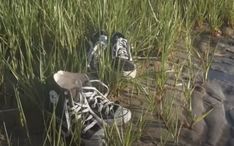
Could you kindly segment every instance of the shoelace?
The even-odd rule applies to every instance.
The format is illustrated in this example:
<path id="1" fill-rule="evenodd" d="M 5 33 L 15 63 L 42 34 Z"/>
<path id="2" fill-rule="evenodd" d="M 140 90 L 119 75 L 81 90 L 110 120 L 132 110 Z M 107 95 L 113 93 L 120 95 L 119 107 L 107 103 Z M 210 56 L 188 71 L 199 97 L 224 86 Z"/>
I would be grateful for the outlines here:
<path id="1" fill-rule="evenodd" d="M 115 103 L 110 101 L 106 98 L 109 92 L 109 90 L 107 86 L 102 82 L 99 80 L 90 80 L 91 83 L 95 83 L 94 82 L 98 83 L 107 89 L 106 93 L 104 94 L 103 94 L 94 87 L 92 87 L 86 86 L 82 87 L 82 92 L 84 96 L 85 96 L 87 100 L 90 105 L 91 108 L 97 108 L 97 111 L 100 113 L 104 112 L 106 116 L 107 115 L 110 115 L 114 109 L 114 105 L 115 107 L 116 105 Z"/>
<path id="2" fill-rule="evenodd" d="M 113 109 L 114 107 L 114 103 L 110 101 L 95 88 L 93 87 L 84 87 L 82 88 L 84 93 L 83 93 L 87 99 L 90 104 L 91 108 L 97 108 L 99 113 L 103 112 L 104 111 L 106 115 L 109 115 Z M 86 90 L 88 91 L 85 91 Z"/>
<path id="3" fill-rule="evenodd" d="M 73 107 L 67 109 L 69 109 L 70 119 L 71 117 L 71 122 L 74 123 L 78 121 L 79 119 L 83 118 L 82 120 L 82 124 L 84 124 L 84 130 L 83 128 L 82 132 L 85 133 L 90 129 L 95 126 L 98 122 L 99 121 L 95 120 L 92 114 L 90 114 L 90 108 L 87 104 L 83 104 L 75 102 Z"/>
<path id="4" fill-rule="evenodd" d="M 84 128 L 82 131 L 83 133 L 87 133 L 86 132 L 97 124 L 102 126 L 107 124 L 94 112 L 93 111 L 90 107 L 89 102 L 87 97 L 88 96 L 86 95 L 90 93 L 86 93 L 82 92 L 83 89 L 84 91 L 86 87 L 82 87 L 81 91 L 79 90 L 75 91 L 79 94 L 79 102 L 74 102 L 74 106 L 72 107 L 67 106 L 69 110 L 68 110 L 71 123 L 74 123 L 81 118 L 83 125 L 84 123 Z M 88 82 L 93 83 L 98 83 L 104 87 L 105 87 L 107 91 L 106 91 L 105 95 L 106 97 L 109 92 L 109 90 L 107 86 L 99 80 L 91 80 Z M 95 90 L 97 91 L 101 94 L 97 89 Z M 94 88 L 93 86 L 92 88 Z"/>
<path id="5" fill-rule="evenodd" d="M 98 50 L 100 50 L 97 48 L 101 48 L 99 47 L 103 48 L 107 47 L 107 36 L 103 35 L 101 35 L 99 39 L 100 40 L 96 42 L 94 47 L 93 44 L 90 40 L 89 42 L 90 48 L 90 50 L 88 54 L 88 66 L 89 68 L 92 61 L 92 57 L 93 58 L 97 51 Z M 99 51 L 97 55 L 101 55 L 99 53 L 101 52 Z"/>
<path id="6" fill-rule="evenodd" d="M 130 51 L 127 40 L 123 38 L 119 38 L 117 41 L 116 46 L 114 48 L 114 57 L 117 57 L 125 59 L 129 59 L 131 61 L 132 59 Z"/>

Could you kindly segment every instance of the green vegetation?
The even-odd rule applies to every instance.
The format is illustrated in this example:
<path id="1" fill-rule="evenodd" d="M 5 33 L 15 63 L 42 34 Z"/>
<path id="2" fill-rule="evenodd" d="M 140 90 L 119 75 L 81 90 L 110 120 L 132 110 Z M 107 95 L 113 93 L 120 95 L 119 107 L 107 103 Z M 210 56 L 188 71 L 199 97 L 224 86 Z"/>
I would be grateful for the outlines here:
<path id="1" fill-rule="evenodd" d="M 147 64 L 151 58 L 157 57 L 161 63 L 158 71 L 153 71 L 153 78 L 155 87 L 157 94 L 151 93 L 146 85 L 141 84 L 141 81 L 145 80 L 150 73 L 138 71 L 137 79 L 125 80 L 111 69 L 111 64 L 108 63 L 110 58 L 106 57 L 102 61 L 102 66 L 98 75 L 103 80 L 111 87 L 112 95 L 118 95 L 119 91 L 132 85 L 132 92 L 143 92 L 149 108 L 147 111 L 151 114 L 155 112 L 159 114 L 159 119 L 163 120 L 170 135 L 169 137 L 162 133 L 161 140 L 162 145 L 168 139 L 178 142 L 181 127 L 178 114 L 171 114 L 178 110 L 173 108 L 175 96 L 167 95 L 165 85 L 167 81 L 168 64 L 173 64 L 176 78 L 175 85 L 179 80 L 183 68 L 187 68 L 189 71 L 188 81 L 183 89 L 183 93 L 185 98 L 187 111 L 191 111 L 190 101 L 195 74 L 194 71 L 194 66 L 191 58 L 196 55 L 203 59 L 202 69 L 205 80 L 211 63 L 213 49 L 207 51 L 204 56 L 195 51 L 192 45 L 192 33 L 194 28 L 197 27 L 201 29 L 208 24 L 208 31 L 216 32 L 223 26 L 234 27 L 234 0 L 125 0 L 66 0 L 0 0 L 0 107 L 12 107 L 17 106 L 20 112 L 21 124 L 26 130 L 27 137 L 30 143 L 30 133 L 28 132 L 26 112 L 34 110 L 38 111 L 43 114 L 43 104 L 46 97 L 46 83 L 49 77 L 58 70 L 87 73 L 87 67 L 86 50 L 89 48 L 88 41 L 94 32 L 102 30 L 106 30 L 109 35 L 115 31 L 119 31 L 126 35 L 130 42 L 133 48 L 132 52 L 136 62 L 140 67 L 142 64 L 137 57 L 143 58 Z M 137 123 L 131 122 L 123 128 L 115 126 L 105 128 L 106 140 L 108 144 L 129 146 L 139 139 L 145 123 L 142 115 Z M 55 120 L 52 114 L 49 121 L 43 123 L 47 128 L 44 139 L 44 145 L 70 145 L 72 142 L 66 142 L 61 136 L 61 127 L 57 132 L 55 129 Z M 176 64 L 170 58 L 176 48 L 176 43 L 181 40 L 185 42 L 185 48 L 189 55 L 184 63 Z M 76 132 L 71 141 L 76 144 L 80 144 L 80 136 Z M 4 124 L 4 134 L 7 139 L 8 145 L 11 145 L 11 139 Z M 202 118 L 196 117 L 195 122 Z"/>

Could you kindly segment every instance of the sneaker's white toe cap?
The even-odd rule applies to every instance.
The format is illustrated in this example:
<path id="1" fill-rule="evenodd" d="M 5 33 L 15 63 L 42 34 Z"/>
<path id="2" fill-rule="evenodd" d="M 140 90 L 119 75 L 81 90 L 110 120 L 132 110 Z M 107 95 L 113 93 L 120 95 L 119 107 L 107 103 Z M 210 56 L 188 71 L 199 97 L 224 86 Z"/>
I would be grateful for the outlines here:
<path id="1" fill-rule="evenodd" d="M 115 114 L 115 119 L 121 120 L 122 121 L 118 121 L 121 122 L 126 123 L 130 121 L 131 119 L 131 111 L 129 109 L 121 107 L 121 108 L 118 109 Z"/>
<path id="2" fill-rule="evenodd" d="M 135 78 L 136 76 L 136 74 L 137 72 L 135 68 L 133 71 L 123 71 L 123 75 L 124 77 L 128 77 Z"/>
<path id="3" fill-rule="evenodd" d="M 114 123 L 118 125 L 121 125 L 130 121 L 131 119 L 131 111 L 128 109 L 123 107 L 119 107 L 116 111 L 114 115 L 114 119 L 109 119 L 105 120 L 108 124 L 112 124 Z"/>

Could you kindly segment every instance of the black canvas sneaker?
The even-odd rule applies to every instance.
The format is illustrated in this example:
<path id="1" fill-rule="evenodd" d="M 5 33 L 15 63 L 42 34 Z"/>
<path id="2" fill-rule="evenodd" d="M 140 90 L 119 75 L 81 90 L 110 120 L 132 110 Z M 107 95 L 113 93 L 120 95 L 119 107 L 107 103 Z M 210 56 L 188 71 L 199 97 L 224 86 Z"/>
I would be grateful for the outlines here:
<path id="1" fill-rule="evenodd" d="M 86 74 L 74 73 L 67 72 L 63 71 L 59 71 L 53 75 L 54 82 L 50 84 L 54 86 L 49 92 L 49 102 L 48 109 L 50 113 L 55 112 L 58 125 L 61 125 L 62 133 L 66 138 L 73 135 L 75 131 L 75 126 L 76 128 L 78 123 L 81 128 L 81 133 L 76 133 L 81 135 L 82 142 L 87 146 L 97 145 L 102 146 L 104 136 L 103 123 L 102 119 L 93 112 L 88 103 L 87 99 L 83 97 L 80 91 L 82 84 L 86 82 L 88 78 L 87 78 Z M 70 101 L 72 98 L 76 99 L 80 102 Z"/>
<path id="2" fill-rule="evenodd" d="M 129 109 L 125 108 L 114 102 L 111 102 L 107 97 L 109 93 L 109 87 L 99 80 L 89 80 L 89 79 L 86 74 L 70 73 L 71 72 L 59 71 L 58 72 L 54 74 L 54 78 L 60 86 L 61 87 L 68 90 L 72 96 L 72 101 L 74 105 L 78 104 L 84 100 L 86 101 L 87 99 L 87 102 L 90 108 L 94 114 L 93 115 L 99 123 L 103 123 L 110 124 L 116 123 L 118 125 L 122 125 L 120 124 L 127 123 L 131 118 L 131 112 Z M 79 87 L 79 93 L 76 87 L 78 85 Z M 67 94 L 69 93 L 64 93 Z"/>
<path id="3" fill-rule="evenodd" d="M 111 102 L 107 97 L 107 96 L 109 92 L 108 86 L 99 80 L 90 80 L 88 84 L 82 87 L 81 91 L 84 98 L 85 97 L 86 98 L 89 104 L 89 105 L 94 112 L 108 124 L 112 124 L 114 123 L 118 125 L 121 125 L 128 122 L 131 118 L 131 112 L 129 109 L 125 108 L 118 104 L 114 102 Z M 106 88 L 101 92 L 94 86 L 94 84 L 100 88 Z"/>
<path id="4" fill-rule="evenodd" d="M 124 36 L 124 35 L 118 32 L 116 32 L 112 35 L 111 40 L 111 50 L 113 62 L 114 67 L 118 70 L 122 72 L 123 76 L 128 77 L 135 78 L 136 74 L 136 65 L 134 64 L 130 50 L 130 46 L 127 39 Z"/>

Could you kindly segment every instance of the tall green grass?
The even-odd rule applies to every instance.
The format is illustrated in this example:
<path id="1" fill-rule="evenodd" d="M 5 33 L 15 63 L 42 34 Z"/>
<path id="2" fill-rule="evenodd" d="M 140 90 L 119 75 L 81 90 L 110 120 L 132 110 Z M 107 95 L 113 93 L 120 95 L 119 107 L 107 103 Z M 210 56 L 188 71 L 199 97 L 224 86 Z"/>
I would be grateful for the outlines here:
<path id="1" fill-rule="evenodd" d="M 134 57 L 136 56 L 148 58 L 151 57 L 159 57 L 161 64 L 160 72 L 155 74 L 155 82 L 159 96 L 165 99 L 164 110 L 164 118 L 169 125 L 169 131 L 176 141 L 180 128 L 177 117 L 172 119 L 171 110 L 171 106 L 174 102 L 167 99 L 170 97 L 164 97 L 165 90 L 164 86 L 167 80 L 167 66 L 171 54 L 177 40 L 183 38 L 188 52 L 192 53 L 192 42 L 191 36 L 192 30 L 197 24 L 200 28 L 205 24 L 209 24 L 211 31 L 219 29 L 223 24 L 233 26 L 234 22 L 234 0 L 173 0 L 169 1 L 159 0 L 120 0 L 116 1 L 110 0 L 88 0 L 84 1 L 78 0 L 72 0 L 68 1 L 62 0 L 12 0 L 8 1 L 4 0 L 0 0 L 0 92 L 5 93 L 7 86 L 18 87 L 11 91 L 8 87 L 8 93 L 13 92 L 17 93 L 17 100 L 22 102 L 21 109 L 32 109 L 39 103 L 43 103 L 45 96 L 45 91 L 42 86 L 46 86 L 46 82 L 53 73 L 59 70 L 63 70 L 87 73 L 87 49 L 89 49 L 88 41 L 95 31 L 105 30 L 109 36 L 115 31 L 121 32 L 128 38 L 130 43 L 133 48 L 132 52 Z M 106 57 L 102 61 L 102 67 L 98 76 L 114 89 L 125 87 L 124 82 L 135 82 L 139 78 L 123 82 L 123 78 L 111 68 L 110 58 Z M 108 142 L 113 142 L 117 144 L 132 145 L 134 138 L 134 131 L 131 123 L 116 142 L 113 138 L 113 129 L 118 131 L 118 127 L 111 128 L 106 133 Z M 50 138 L 50 144 L 54 145 L 59 144 L 64 145 L 62 140 L 56 136 L 48 134 L 46 141 Z M 0 99 L 10 106 L 15 105 L 7 101 L 7 95 L 2 95 Z M 204 61 L 204 73 L 206 74 L 210 64 Z M 193 73 L 192 60 L 188 58 L 191 71 L 191 75 Z M 187 93 L 189 98 L 191 89 L 189 84 Z M 206 60 L 210 60 L 208 55 Z M 138 59 L 134 61 L 138 64 Z M 127 139 L 122 138 L 126 135 Z M 150 105 L 151 108 L 156 105 Z M 191 76 L 191 84 L 193 76 Z M 155 101 L 150 104 L 155 104 Z M 43 106 L 36 106 L 40 108 Z"/>
<path id="2" fill-rule="evenodd" d="M 234 25 L 234 1 L 232 0 L 228 1 L 230 0 L 225 0 L 224 5 L 223 4 L 224 9 L 222 9 L 222 12 L 224 16 L 224 20 L 226 21 L 227 25 L 231 26 L 233 29 Z"/>

